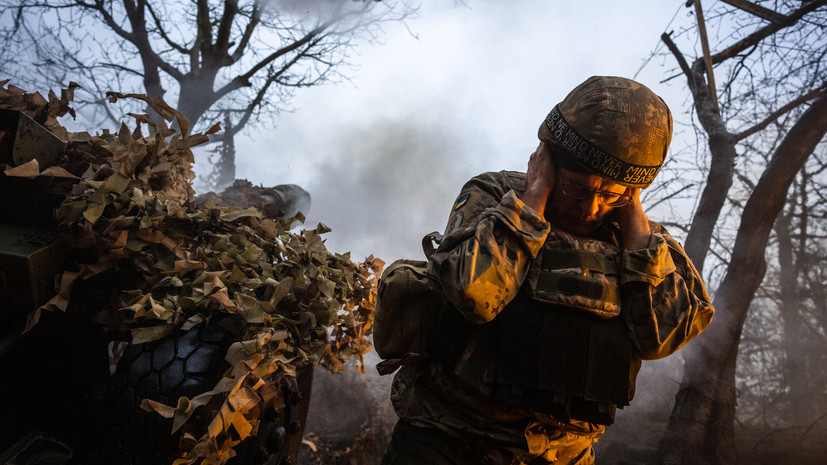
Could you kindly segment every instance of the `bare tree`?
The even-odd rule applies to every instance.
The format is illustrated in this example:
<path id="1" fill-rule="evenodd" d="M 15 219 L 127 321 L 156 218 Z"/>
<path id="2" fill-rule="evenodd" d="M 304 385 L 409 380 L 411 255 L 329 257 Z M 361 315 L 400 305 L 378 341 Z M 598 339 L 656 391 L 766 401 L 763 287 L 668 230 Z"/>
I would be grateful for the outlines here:
<path id="1" fill-rule="evenodd" d="M 787 421 L 809 423 L 815 421 L 822 415 L 827 414 L 827 409 L 812 408 L 816 405 L 825 405 L 825 394 L 824 389 L 827 384 L 827 313 L 824 309 L 825 280 L 824 276 L 827 254 L 824 249 L 825 231 L 825 206 L 824 183 L 818 180 L 827 167 L 821 160 L 816 159 L 802 169 L 795 182 L 790 202 L 775 224 L 778 254 L 778 290 L 776 298 L 783 330 L 781 343 L 784 359 L 782 370 L 785 383 L 784 413 Z"/>
<path id="2" fill-rule="evenodd" d="M 827 132 L 827 90 L 824 79 L 827 49 L 825 0 L 807 2 L 779 1 L 772 4 L 780 15 L 767 25 L 765 20 L 721 4 L 709 17 L 720 25 L 713 30 L 729 30 L 732 34 L 719 40 L 732 44 L 709 56 L 723 82 L 710 91 L 707 68 L 702 56 L 689 64 L 669 33 L 661 37 L 676 59 L 691 91 L 697 118 L 708 140 L 710 159 L 706 182 L 686 238 L 686 249 L 699 269 L 703 267 L 728 196 L 732 191 L 735 164 L 756 155 L 747 151 L 761 146 L 750 141 L 771 125 L 781 125 L 785 135 L 776 148 L 764 147 L 772 154 L 754 186 L 738 186 L 745 199 L 736 235 L 730 244 L 731 252 L 726 258 L 724 277 L 715 292 L 714 302 L 717 312 L 712 325 L 684 351 L 686 369 L 666 433 L 661 441 L 659 454 L 664 464 L 731 464 L 736 462 L 734 442 L 735 401 L 735 369 L 742 329 L 754 295 L 764 277 L 766 269 L 765 251 L 774 222 L 783 208 L 795 176 Z"/>
<path id="3" fill-rule="evenodd" d="M 209 158 L 213 170 L 205 176 L 203 180 L 205 189 L 214 192 L 220 192 L 225 188 L 232 185 L 235 180 L 235 158 L 236 154 L 235 145 L 235 138 L 232 136 L 222 138 L 220 142 L 212 151 Z M 232 135 L 232 121 L 229 114 L 225 114 L 223 129 Z"/>
<path id="4" fill-rule="evenodd" d="M 403 20 L 417 10 L 406 0 L 109 0 L 1 0 L 0 5 L 0 38 L 4 44 L 0 57 L 3 72 L 25 81 L 27 85 L 50 86 L 74 80 L 89 88 L 86 94 L 78 93 L 76 100 L 102 101 L 106 90 L 144 93 L 153 98 L 162 97 L 171 103 L 194 125 L 201 120 L 216 121 L 225 113 L 230 115 L 233 124 L 228 136 L 244 129 L 250 121 L 269 120 L 285 107 L 296 89 L 344 77 L 341 71 L 357 42 L 379 40 L 384 22 Z"/>

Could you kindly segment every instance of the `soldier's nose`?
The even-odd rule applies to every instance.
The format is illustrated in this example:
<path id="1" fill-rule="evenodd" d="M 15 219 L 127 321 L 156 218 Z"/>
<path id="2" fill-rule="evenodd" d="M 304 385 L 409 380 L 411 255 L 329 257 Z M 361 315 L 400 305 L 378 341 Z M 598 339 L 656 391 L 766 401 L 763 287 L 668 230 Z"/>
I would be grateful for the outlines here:
<path id="1" fill-rule="evenodd" d="M 600 207 L 600 201 L 597 195 L 591 195 L 583 199 L 578 203 L 583 212 L 585 216 L 591 217 L 595 216 L 598 212 Z"/>

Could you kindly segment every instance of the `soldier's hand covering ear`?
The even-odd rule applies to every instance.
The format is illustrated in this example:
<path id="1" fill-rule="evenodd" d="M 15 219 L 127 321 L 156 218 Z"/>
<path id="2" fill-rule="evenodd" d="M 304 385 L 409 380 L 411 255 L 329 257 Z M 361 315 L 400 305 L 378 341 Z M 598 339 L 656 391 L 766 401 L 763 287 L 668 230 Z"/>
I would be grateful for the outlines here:
<path id="1" fill-rule="evenodd" d="M 648 218 L 644 211 L 640 199 L 640 188 L 629 188 L 627 191 L 632 200 L 626 205 L 619 208 L 621 236 L 623 248 L 627 250 L 638 250 L 647 248 L 649 243 L 652 232 L 650 228 Z"/>
<path id="2" fill-rule="evenodd" d="M 545 142 L 540 142 L 537 148 L 531 156 L 528 162 L 528 167 L 526 171 L 526 189 L 520 198 L 526 205 L 534 209 L 543 215 L 547 201 L 554 189 L 556 184 L 556 167 L 553 161 L 549 145 Z"/>

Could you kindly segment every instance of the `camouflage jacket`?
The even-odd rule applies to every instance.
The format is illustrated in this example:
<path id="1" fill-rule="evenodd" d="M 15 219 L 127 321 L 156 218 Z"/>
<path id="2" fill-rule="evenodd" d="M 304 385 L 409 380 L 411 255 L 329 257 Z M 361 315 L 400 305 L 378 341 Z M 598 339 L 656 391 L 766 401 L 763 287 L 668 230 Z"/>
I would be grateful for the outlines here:
<path id="1" fill-rule="evenodd" d="M 539 214 L 518 199 L 524 188 L 525 174 L 505 171 L 479 175 L 466 183 L 456 200 L 450 214 L 444 240 L 431 259 L 447 298 L 467 321 L 483 326 L 493 320 L 527 283 L 533 261 L 556 229 Z M 474 383 L 463 382 L 452 370 L 435 361 L 403 367 L 395 378 L 391 397 L 400 418 L 411 423 L 436 427 L 453 434 L 484 440 L 488 447 L 496 447 L 520 456 L 543 458 L 551 461 L 568 449 L 590 446 L 603 432 L 604 426 L 574 420 L 562 422 L 545 414 L 499 405 Z M 658 224 L 651 223 L 653 232 L 648 249 L 629 251 L 621 248 L 617 223 L 607 223 L 594 236 L 619 250 L 620 315 L 630 333 L 637 359 L 658 359 L 673 353 L 702 331 L 711 321 L 713 309 L 702 280 L 681 246 Z M 564 463 L 591 463 L 581 457 Z"/>

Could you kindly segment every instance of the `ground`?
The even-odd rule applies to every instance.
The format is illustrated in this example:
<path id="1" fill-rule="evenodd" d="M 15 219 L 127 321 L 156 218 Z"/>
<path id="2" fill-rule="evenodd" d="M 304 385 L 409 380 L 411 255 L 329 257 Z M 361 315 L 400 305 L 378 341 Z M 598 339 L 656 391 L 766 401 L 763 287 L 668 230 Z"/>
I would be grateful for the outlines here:
<path id="1" fill-rule="evenodd" d="M 350 368 L 343 373 L 333 374 L 326 370 L 317 369 L 315 373 L 310 409 L 305 430 L 305 440 L 299 459 L 299 465 L 367 465 L 379 463 L 388 443 L 396 417 L 389 399 L 391 376 L 363 375 Z"/>

